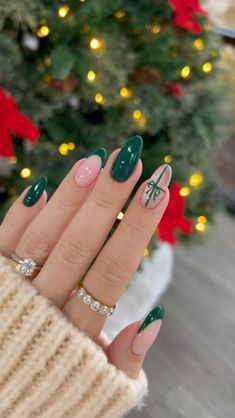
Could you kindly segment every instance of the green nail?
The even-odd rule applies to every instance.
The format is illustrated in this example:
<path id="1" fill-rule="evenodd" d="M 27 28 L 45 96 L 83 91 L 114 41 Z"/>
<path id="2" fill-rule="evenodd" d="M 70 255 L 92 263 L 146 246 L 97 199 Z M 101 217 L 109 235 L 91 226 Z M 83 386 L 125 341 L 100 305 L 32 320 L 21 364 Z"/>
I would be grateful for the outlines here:
<path id="1" fill-rule="evenodd" d="M 98 155 L 101 159 L 102 163 L 102 167 L 104 167 L 105 164 L 107 159 L 107 152 L 105 148 L 101 147 L 102 148 L 99 148 L 94 151 L 90 154 L 88 155 L 90 156 L 94 155 Z"/>
<path id="2" fill-rule="evenodd" d="M 113 179 L 119 182 L 123 182 L 129 178 L 133 171 L 138 161 L 142 151 L 143 147 L 143 139 L 139 136 L 132 136 L 120 151 L 115 160 L 111 168 L 111 175 Z"/>
<path id="3" fill-rule="evenodd" d="M 23 204 L 28 207 L 33 206 L 40 198 L 47 185 L 47 178 L 44 176 L 40 177 L 32 184 L 32 185 L 25 196 L 23 200 Z"/>
<path id="4" fill-rule="evenodd" d="M 142 332 L 146 327 L 152 323 L 157 320 L 162 320 L 164 316 L 164 307 L 161 305 L 157 305 L 156 307 L 152 309 L 148 315 L 146 317 L 140 327 L 138 331 L 138 334 Z"/>

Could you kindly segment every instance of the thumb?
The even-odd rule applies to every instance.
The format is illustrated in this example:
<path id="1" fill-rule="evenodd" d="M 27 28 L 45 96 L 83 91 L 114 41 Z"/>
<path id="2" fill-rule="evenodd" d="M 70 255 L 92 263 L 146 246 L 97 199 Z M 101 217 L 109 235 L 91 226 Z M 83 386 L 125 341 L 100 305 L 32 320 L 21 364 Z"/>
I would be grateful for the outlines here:
<path id="1" fill-rule="evenodd" d="M 147 352 L 155 340 L 159 332 L 164 314 L 164 309 L 162 305 L 156 305 L 146 317 L 143 322 L 139 321 L 133 323 L 124 328 L 115 338 L 109 346 L 106 351 L 109 361 L 119 369 L 125 372 L 129 377 L 133 379 L 137 378 L 145 358 Z"/>

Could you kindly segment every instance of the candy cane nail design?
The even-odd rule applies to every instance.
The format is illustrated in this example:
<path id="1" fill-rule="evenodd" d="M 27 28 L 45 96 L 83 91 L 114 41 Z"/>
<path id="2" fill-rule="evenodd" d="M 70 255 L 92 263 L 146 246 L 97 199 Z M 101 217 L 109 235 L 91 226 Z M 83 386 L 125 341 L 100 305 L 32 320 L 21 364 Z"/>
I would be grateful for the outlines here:
<path id="1" fill-rule="evenodd" d="M 163 165 L 158 168 L 153 174 L 149 180 L 142 194 L 141 199 L 141 204 L 146 208 L 154 208 L 160 203 L 163 198 L 171 179 L 172 171 L 170 165 Z"/>

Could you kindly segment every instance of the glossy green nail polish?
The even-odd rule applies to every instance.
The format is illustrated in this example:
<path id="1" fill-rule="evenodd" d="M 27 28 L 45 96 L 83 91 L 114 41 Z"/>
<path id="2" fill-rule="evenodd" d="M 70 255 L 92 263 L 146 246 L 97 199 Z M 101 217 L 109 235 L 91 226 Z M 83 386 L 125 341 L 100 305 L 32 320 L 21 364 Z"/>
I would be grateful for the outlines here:
<path id="1" fill-rule="evenodd" d="M 40 198 L 47 185 L 47 178 L 44 176 L 40 177 L 32 184 L 32 185 L 25 196 L 23 200 L 23 204 L 28 207 L 33 206 Z"/>
<path id="2" fill-rule="evenodd" d="M 90 154 L 88 155 L 90 156 L 94 155 L 98 155 L 101 159 L 102 163 L 102 167 L 104 167 L 105 164 L 107 159 L 107 152 L 105 148 L 101 147 L 102 148 L 99 148 L 94 151 Z"/>
<path id="3" fill-rule="evenodd" d="M 139 136 L 132 136 L 120 151 L 115 160 L 111 168 L 111 175 L 113 179 L 119 182 L 123 182 L 129 178 L 133 171 L 138 161 L 142 151 L 143 147 L 143 139 Z"/>
<path id="4" fill-rule="evenodd" d="M 144 320 L 140 327 L 138 331 L 138 334 L 142 332 L 145 328 L 153 322 L 157 320 L 162 320 L 164 316 L 164 308 L 162 305 L 158 305 L 154 308 L 153 308 Z"/>

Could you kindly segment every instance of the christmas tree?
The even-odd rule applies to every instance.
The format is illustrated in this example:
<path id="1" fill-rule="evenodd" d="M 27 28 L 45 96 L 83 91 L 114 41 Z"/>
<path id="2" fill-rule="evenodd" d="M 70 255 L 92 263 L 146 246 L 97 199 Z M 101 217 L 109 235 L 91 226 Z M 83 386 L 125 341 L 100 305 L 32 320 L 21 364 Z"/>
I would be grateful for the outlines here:
<path id="1" fill-rule="evenodd" d="M 220 54 L 221 42 L 210 26 L 205 12 L 201 9 L 197 0 L 111 0 L 73 0 L 48 2 L 44 0 L 13 0 L 9 3 L 0 1 L 0 126 L 0 149 L 1 161 L 0 166 L 1 216 L 16 196 L 38 176 L 44 174 L 48 177 L 51 194 L 75 161 L 100 146 L 106 147 L 109 152 L 115 148 L 122 146 L 128 137 L 139 133 L 144 139 L 143 163 L 144 167 L 142 179 L 148 178 L 156 167 L 164 162 L 172 164 L 174 186 L 173 195 L 181 198 L 181 203 L 176 205 L 179 211 L 170 228 L 177 227 L 185 229 L 178 220 L 185 204 L 187 215 L 195 224 L 195 235 L 206 231 L 206 220 L 213 220 L 217 199 L 215 192 L 215 180 L 211 166 L 215 146 L 225 137 L 226 111 L 224 88 L 221 84 Z M 171 209 L 175 207 L 173 197 Z"/>

